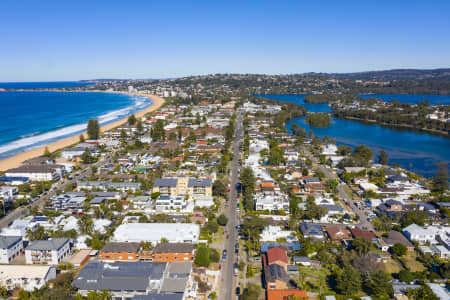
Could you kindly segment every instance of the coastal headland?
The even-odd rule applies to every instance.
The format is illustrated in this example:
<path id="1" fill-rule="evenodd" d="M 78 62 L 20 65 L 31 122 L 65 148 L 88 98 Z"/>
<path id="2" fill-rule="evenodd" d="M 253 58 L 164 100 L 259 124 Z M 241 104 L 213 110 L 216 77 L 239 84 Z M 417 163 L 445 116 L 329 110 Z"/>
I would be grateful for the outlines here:
<path id="1" fill-rule="evenodd" d="M 17 167 L 24 161 L 36 157 L 43 155 L 46 146 L 50 152 L 54 152 L 63 148 L 68 147 L 79 142 L 79 134 L 66 138 L 60 140 L 52 143 L 20 153 L 14 156 L 0 161 L 0 171 L 4 171 L 13 168 Z M 120 92 L 107 92 L 110 93 L 118 93 L 148 97 L 153 101 L 152 105 L 134 114 L 139 118 L 150 112 L 152 112 L 156 110 L 162 106 L 165 100 L 162 98 L 155 95 L 143 94 Z M 100 130 L 103 132 L 110 130 L 126 122 L 128 118 L 123 118 L 123 119 L 101 126 Z M 105 92 L 103 91 L 91 91 L 94 92 Z M 86 132 L 81 133 L 86 136 Z"/>

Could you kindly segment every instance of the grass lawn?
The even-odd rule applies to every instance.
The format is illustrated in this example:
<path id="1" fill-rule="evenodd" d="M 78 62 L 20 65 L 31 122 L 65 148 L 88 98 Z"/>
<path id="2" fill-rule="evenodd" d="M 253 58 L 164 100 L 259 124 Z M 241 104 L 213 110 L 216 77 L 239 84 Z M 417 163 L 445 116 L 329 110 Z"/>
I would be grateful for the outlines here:
<path id="1" fill-rule="evenodd" d="M 299 272 L 304 275 L 306 286 L 307 284 L 307 290 L 311 292 L 320 292 L 320 285 L 322 282 L 322 293 L 328 293 L 332 291 L 328 287 L 326 281 L 326 277 L 331 274 L 328 269 L 324 268 L 318 268 L 318 269 L 302 266 L 298 266 L 300 267 Z M 292 280 L 293 278 L 300 286 L 300 280 L 299 276 L 292 276 Z"/>
<path id="2" fill-rule="evenodd" d="M 214 234 L 213 233 L 212 239 L 212 243 L 215 244 L 221 244 L 223 242 L 224 238 L 223 234 L 224 230 L 224 227 L 220 226 L 219 227 L 218 232 Z"/>
<path id="3" fill-rule="evenodd" d="M 403 257 L 400 258 L 407 268 L 412 272 L 421 272 L 425 270 L 427 270 L 426 269 L 422 263 L 416 260 L 417 256 L 416 253 L 409 253 Z"/>
<path id="4" fill-rule="evenodd" d="M 394 273 L 398 273 L 402 268 L 401 264 L 397 261 L 392 259 L 393 258 L 389 258 L 384 265 L 385 269 L 386 272 L 390 274 Z"/>

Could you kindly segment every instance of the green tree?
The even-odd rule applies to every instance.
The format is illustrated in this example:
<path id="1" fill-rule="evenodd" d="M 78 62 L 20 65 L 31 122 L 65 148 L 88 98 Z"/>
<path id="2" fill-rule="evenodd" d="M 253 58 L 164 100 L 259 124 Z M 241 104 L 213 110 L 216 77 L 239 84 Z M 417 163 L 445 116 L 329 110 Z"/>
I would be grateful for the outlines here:
<path id="1" fill-rule="evenodd" d="M 217 219 L 217 223 L 222 226 L 225 226 L 227 224 L 228 220 L 228 218 L 223 214 L 221 214 Z"/>
<path id="2" fill-rule="evenodd" d="M 327 127 L 331 125 L 331 119 L 328 113 L 308 113 L 304 121 L 312 127 Z"/>
<path id="3" fill-rule="evenodd" d="M 419 288 L 417 289 L 411 289 L 407 291 L 407 295 L 410 299 L 419 300 L 438 300 L 440 299 L 431 289 L 426 283 Z"/>
<path id="4" fill-rule="evenodd" d="M 80 134 L 79 139 L 80 143 L 84 143 L 85 142 L 85 138 L 83 134 Z"/>
<path id="5" fill-rule="evenodd" d="M 353 249 L 361 256 L 364 256 L 368 254 L 371 248 L 372 244 L 371 242 L 365 239 L 361 238 L 355 238 L 352 242 L 351 244 Z"/>
<path id="6" fill-rule="evenodd" d="M 153 140 L 156 141 L 164 140 L 165 138 L 164 121 L 160 119 L 158 119 L 151 130 L 150 134 Z"/>
<path id="7" fill-rule="evenodd" d="M 212 186 L 212 191 L 214 196 L 219 197 L 219 196 L 224 197 L 226 197 L 227 193 L 227 188 L 225 184 L 220 180 L 216 179 L 218 180 L 215 180 Z"/>
<path id="8" fill-rule="evenodd" d="M 393 245 L 391 251 L 392 249 L 392 253 L 400 257 L 401 256 L 405 255 L 407 252 L 407 247 L 405 245 L 398 243 L 397 243 Z"/>
<path id="9" fill-rule="evenodd" d="M 109 300 L 111 297 L 110 293 L 107 291 L 104 290 L 100 291 L 89 291 L 87 295 L 86 300 Z"/>
<path id="10" fill-rule="evenodd" d="M 411 282 L 415 279 L 413 274 L 407 269 L 402 269 L 399 273 L 399 280 L 403 282 L 407 282 L 407 283 Z"/>
<path id="11" fill-rule="evenodd" d="M 339 292 L 340 293 L 344 295 L 351 295 L 355 294 L 361 290 L 361 278 L 359 273 L 354 268 L 349 265 L 346 265 L 342 271 L 338 275 L 336 279 L 336 286 Z"/>
<path id="12" fill-rule="evenodd" d="M 378 158 L 378 162 L 383 165 L 384 165 L 388 164 L 389 160 L 388 154 L 383 150 L 380 150 Z"/>
<path id="13" fill-rule="evenodd" d="M 218 249 L 210 248 L 209 250 L 210 254 L 209 252 L 209 257 L 211 262 L 215 262 L 216 263 L 220 261 L 220 253 L 216 250 Z"/>
<path id="14" fill-rule="evenodd" d="M 137 120 L 134 114 L 131 114 L 128 118 L 128 123 L 129 125 L 133 125 L 136 124 Z"/>
<path id="15" fill-rule="evenodd" d="M 196 266 L 201 267 L 208 267 L 210 263 L 209 249 L 204 245 L 200 245 L 197 250 L 194 262 Z"/>
<path id="16" fill-rule="evenodd" d="M 353 157 L 361 161 L 365 165 L 372 159 L 374 155 L 372 150 L 368 147 L 364 145 L 360 145 L 356 147 L 353 154 Z"/>
<path id="17" fill-rule="evenodd" d="M 120 138 L 121 140 L 125 140 L 127 138 L 127 134 L 125 130 L 122 128 L 120 134 Z"/>
<path id="18" fill-rule="evenodd" d="M 144 128 L 143 129 L 143 125 L 141 120 L 138 120 L 136 126 L 137 131 L 140 133 L 142 132 Z"/>
<path id="19" fill-rule="evenodd" d="M 390 283 L 391 278 L 390 275 L 382 271 L 373 272 L 369 277 L 369 280 L 364 283 L 371 296 L 375 299 L 391 299 L 392 291 L 392 287 Z"/>
<path id="20" fill-rule="evenodd" d="M 433 179 L 433 190 L 437 192 L 445 192 L 448 188 L 448 167 L 447 163 L 442 162 L 438 164 L 438 169 L 436 174 L 434 178 Z"/>
<path id="21" fill-rule="evenodd" d="M 212 233 L 216 233 L 217 232 L 219 228 L 216 219 L 212 219 L 208 221 L 204 226 L 205 229 Z"/>
<path id="22" fill-rule="evenodd" d="M 88 148 L 87 147 L 83 153 L 82 152 L 81 159 L 84 164 L 90 164 L 95 162 L 96 160 L 96 158 L 92 156 Z"/>
<path id="23" fill-rule="evenodd" d="M 100 129 L 98 121 L 99 120 L 91 119 L 88 121 L 87 130 L 87 134 L 89 139 L 98 139 L 100 134 Z"/>
<path id="24" fill-rule="evenodd" d="M 45 147 L 43 155 L 45 157 L 51 157 L 51 153 L 48 148 L 49 147 Z"/>
<path id="25" fill-rule="evenodd" d="M 84 234 L 90 234 L 92 231 L 93 227 L 93 223 L 92 219 L 89 215 L 85 214 L 84 214 L 80 216 L 77 223 L 81 233 Z"/>

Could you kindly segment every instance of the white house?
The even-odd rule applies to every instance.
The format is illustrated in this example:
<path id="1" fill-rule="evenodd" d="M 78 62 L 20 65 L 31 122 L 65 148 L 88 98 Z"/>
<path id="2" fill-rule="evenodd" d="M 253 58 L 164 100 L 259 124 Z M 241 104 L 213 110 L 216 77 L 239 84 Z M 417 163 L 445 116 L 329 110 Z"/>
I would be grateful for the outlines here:
<path id="1" fill-rule="evenodd" d="M 0 265 L 0 286 L 4 287 L 8 290 L 13 290 L 17 288 L 22 288 L 27 291 L 32 291 L 35 289 L 39 289 L 45 285 L 48 281 L 56 277 L 56 268 L 49 266 L 36 266 L 14 265 Z"/>
<path id="2" fill-rule="evenodd" d="M 435 238 L 435 233 L 420 226 L 415 224 L 411 224 L 403 229 L 402 231 L 405 236 L 411 241 L 415 241 L 421 243 L 421 244 L 430 243 L 436 243 Z"/>
<path id="3" fill-rule="evenodd" d="M 261 235 L 261 241 L 264 242 L 275 242 L 279 239 L 286 239 L 286 242 L 290 242 L 289 243 L 297 241 L 297 238 L 295 238 L 295 232 L 293 231 L 283 231 L 281 227 L 282 226 L 274 226 L 270 225 L 266 227 L 265 227 Z"/>
<path id="4" fill-rule="evenodd" d="M 23 241 L 21 236 L 0 236 L 0 263 L 4 264 L 8 264 L 9 263 L 17 256 L 22 252 L 23 248 Z"/>
<path id="5" fill-rule="evenodd" d="M 56 265 L 60 263 L 64 258 L 71 254 L 70 240 L 66 238 L 54 238 L 47 240 L 36 240 L 30 243 L 25 250 L 25 254 L 26 264 L 45 264 Z"/>
<path id="6" fill-rule="evenodd" d="M 334 144 L 327 144 L 323 147 L 322 152 L 322 154 L 328 156 L 336 155 L 337 151 L 338 151 L 338 147 Z"/>

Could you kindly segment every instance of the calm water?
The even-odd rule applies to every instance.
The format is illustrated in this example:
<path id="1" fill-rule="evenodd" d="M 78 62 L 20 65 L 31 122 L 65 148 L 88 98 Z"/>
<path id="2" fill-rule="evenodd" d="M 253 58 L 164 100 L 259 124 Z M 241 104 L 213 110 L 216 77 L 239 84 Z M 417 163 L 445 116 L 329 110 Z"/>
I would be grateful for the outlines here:
<path id="1" fill-rule="evenodd" d="M 435 175 L 437 168 L 436 163 L 444 161 L 450 164 L 450 139 L 423 133 L 419 133 L 408 130 L 393 129 L 376 125 L 370 125 L 355 121 L 336 119 L 332 119 L 332 125 L 326 128 L 312 128 L 304 122 L 304 117 L 300 117 L 292 120 L 285 125 L 289 132 L 292 124 L 295 123 L 306 129 L 307 133 L 311 129 L 316 136 L 322 137 L 327 136 L 331 138 L 335 138 L 338 144 L 343 144 L 353 146 L 364 144 L 372 148 L 377 153 L 382 149 L 388 153 L 390 159 L 390 163 L 397 163 L 406 169 L 410 170 L 427 177 Z M 328 112 L 332 109 L 326 104 L 308 104 L 303 102 L 304 95 L 264 95 L 265 97 L 282 101 L 293 102 L 306 107 L 311 112 Z"/>
<path id="2" fill-rule="evenodd" d="M 19 152 L 31 149 L 66 137 L 75 135 L 85 130 L 87 121 L 92 118 L 97 118 L 102 125 L 119 120 L 130 114 L 143 109 L 151 105 L 152 101 L 146 97 L 108 93 L 74 92 L 28 91 L 19 91 L 17 92 L 0 92 L 0 136 L 0 159 L 9 157 Z"/>

